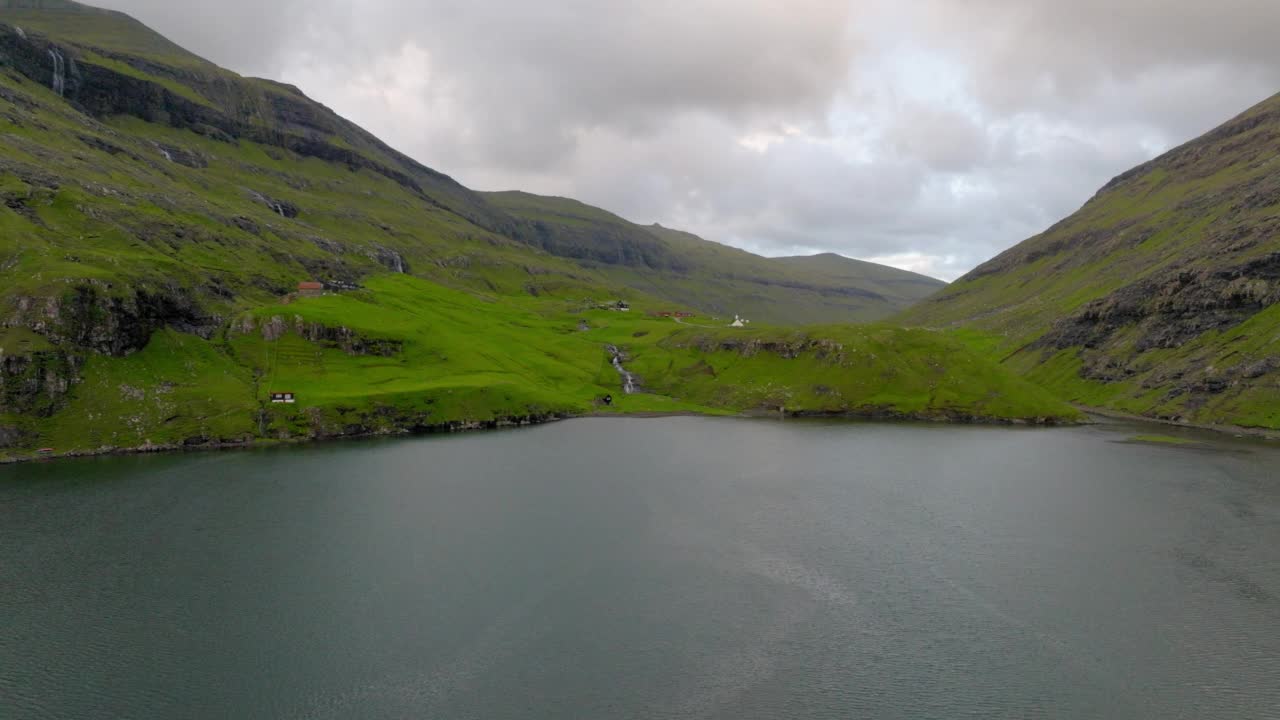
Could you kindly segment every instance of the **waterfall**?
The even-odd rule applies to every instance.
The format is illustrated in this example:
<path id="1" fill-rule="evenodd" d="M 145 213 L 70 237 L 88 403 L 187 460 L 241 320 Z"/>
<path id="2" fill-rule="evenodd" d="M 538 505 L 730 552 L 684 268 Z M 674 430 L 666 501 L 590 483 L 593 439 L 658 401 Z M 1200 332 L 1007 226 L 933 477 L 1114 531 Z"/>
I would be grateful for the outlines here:
<path id="1" fill-rule="evenodd" d="M 611 345 L 606 347 L 612 357 L 612 365 L 622 378 L 624 394 L 629 395 L 639 393 L 639 387 L 634 375 L 626 369 L 622 364 L 622 352 L 616 347 Z"/>
<path id="2" fill-rule="evenodd" d="M 26 40 L 27 36 L 24 30 L 19 26 L 13 26 L 17 34 L 22 40 Z"/>
<path id="3" fill-rule="evenodd" d="M 54 70 L 53 68 L 52 88 L 60 97 L 64 95 L 66 85 L 65 64 L 63 56 L 54 48 L 50 48 L 48 53 L 53 62 Z"/>

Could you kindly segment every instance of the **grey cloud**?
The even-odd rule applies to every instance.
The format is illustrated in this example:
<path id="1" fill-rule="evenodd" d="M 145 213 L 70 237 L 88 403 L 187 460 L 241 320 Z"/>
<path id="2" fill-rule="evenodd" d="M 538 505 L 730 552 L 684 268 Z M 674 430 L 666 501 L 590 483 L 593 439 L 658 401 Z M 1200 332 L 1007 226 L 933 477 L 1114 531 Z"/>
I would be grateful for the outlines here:
<path id="1" fill-rule="evenodd" d="M 267 74 L 280 47 L 281 40 L 289 36 L 291 28 L 298 28 L 315 4 L 304 0 L 287 0 L 261 1 L 233 0 L 225 2 L 176 2 L 172 0 L 88 0 L 88 4 L 96 5 L 126 12 L 191 51 L 221 65 L 249 74 Z"/>
<path id="2" fill-rule="evenodd" d="M 897 122 L 887 129 L 885 140 L 900 154 L 917 159 L 929 167 L 940 172 L 963 172 L 981 164 L 988 157 L 990 142 L 984 129 L 970 117 L 956 111 L 913 105 L 903 109 Z"/>
<path id="3" fill-rule="evenodd" d="M 1264 81 L 1273 87 L 1280 83 L 1274 28 L 1280 25 L 1280 3 L 1268 0 L 1078 0 L 927 0 L 922 16 L 935 42 L 952 47 L 972 61 L 979 90 L 987 99 L 1006 109 L 1020 109 L 1051 98 L 1073 103 L 1087 100 L 1108 81 L 1124 84 L 1141 81 L 1144 76 L 1207 66 L 1243 74 L 1247 81 Z M 1231 84 L 1241 79 L 1225 72 L 1219 77 Z"/>
<path id="4" fill-rule="evenodd" d="M 421 160 L 483 190 L 512 188 L 575 196 L 642 222 L 659 221 L 762 252 L 833 251 L 856 257 L 889 258 L 951 278 L 1077 209 L 1109 177 L 1238 113 L 1280 87 L 1280 49 L 1270 36 L 1280 23 L 1280 4 L 1270 0 L 919 0 L 686 0 L 553 0 L 537 4 L 515 0 L 415 0 L 180 3 L 157 0 L 99 0 L 137 16 L 191 49 L 233 69 L 285 79 Z M 936 78 L 917 69 L 881 79 L 874 74 L 916 56 L 932 58 L 955 78 Z"/>

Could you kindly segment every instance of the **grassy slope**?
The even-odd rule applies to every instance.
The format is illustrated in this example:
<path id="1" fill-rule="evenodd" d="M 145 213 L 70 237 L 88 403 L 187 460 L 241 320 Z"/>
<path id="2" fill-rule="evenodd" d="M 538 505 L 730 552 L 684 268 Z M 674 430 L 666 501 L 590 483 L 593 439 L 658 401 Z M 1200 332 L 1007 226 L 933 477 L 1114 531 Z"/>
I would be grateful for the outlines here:
<path id="1" fill-rule="evenodd" d="M 694 308 L 713 315 L 731 317 L 735 314 L 770 324 L 798 324 L 880 320 L 923 299 L 945 286 L 941 281 L 888 267 L 830 255 L 802 258 L 770 259 L 703 239 L 692 234 L 656 226 L 640 226 L 597 208 L 570 199 L 539 196 L 521 192 L 485 193 L 490 202 L 517 217 L 535 221 L 564 235 L 572 235 L 585 245 L 606 237 L 638 246 L 658 242 L 648 259 L 664 271 L 656 273 L 640 264 L 597 262 L 592 265 L 614 282 L 669 300 L 673 309 Z"/>
<path id="2" fill-rule="evenodd" d="M 212 342 L 169 330 L 158 332 L 144 350 L 124 358 L 92 356 L 74 400 L 58 414 L 35 423 L 39 442 L 63 450 L 162 444 L 373 432 L 515 417 L 602 412 L 734 412 L 760 410 L 937 418 L 1073 418 L 1071 408 L 978 355 L 947 334 L 873 326 L 739 331 L 692 328 L 637 313 L 610 312 L 567 301 L 478 296 L 407 276 L 386 274 L 370 279 L 366 290 L 249 309 Z M 395 340 L 404 344 L 394 355 L 356 355 L 299 333 L 299 323 L 349 328 L 364 339 Z M 626 396 L 605 347 L 618 346 L 628 355 L 627 368 L 640 376 L 647 392 Z M 297 392 L 298 405 L 269 405 L 271 391 Z M 263 331 L 277 317 L 283 322 L 285 333 L 269 340 Z M 613 408 L 597 403 L 605 394 L 617 398 Z"/>
<path id="3" fill-rule="evenodd" d="M 296 88 L 270 80 L 242 77 L 190 53 L 126 14 L 99 9 L 67 0 L 0 0 L 0 22 L 24 28 L 30 34 L 50 38 L 65 50 L 74 49 L 81 66 L 97 66 L 149 82 L 203 108 L 207 108 L 250 131 L 258 131 L 287 145 L 301 142 L 326 145 L 328 150 L 349 150 L 368 161 L 406 177 L 428 192 L 434 204 L 451 210 L 490 229 L 500 229 L 507 220 L 487 206 L 477 195 L 452 179 L 402 155 L 362 129 L 307 98 Z M 163 118 L 166 113 L 156 113 L 152 120 Z"/>
<path id="4" fill-rule="evenodd" d="M 1116 179 L 1071 217 L 984 265 L 943 292 L 900 317 L 909 324 L 970 328 L 969 336 L 1001 355 L 1012 368 L 1078 402 L 1156 417 L 1269 428 L 1280 428 L 1280 305 L 1280 279 L 1276 261 L 1280 239 L 1280 95 L 1261 104 L 1209 134 Z"/>
<path id="5" fill-rule="evenodd" d="M 841 365 L 808 350 L 787 361 L 768 351 L 697 350 L 698 338 L 731 332 L 690 328 L 644 315 L 671 302 L 622 285 L 615 270 L 548 254 L 490 228 L 474 194 L 423 168 L 421 190 L 366 166 L 354 166 L 243 138 L 232 140 L 124 115 L 90 118 L 41 84 L 10 71 L 0 57 L 0 379 L 0 447 L 0 456 L 49 445 L 61 451 L 368 432 L 502 418 L 590 412 L 602 394 L 619 395 L 620 383 L 603 347 L 623 345 L 654 392 L 620 399 L 613 411 L 737 412 L 771 404 L 782 387 L 790 409 L 1023 418 L 1071 415 L 1071 411 L 1008 373 L 964 354 L 944 335 L 832 328 L 820 332 L 854 352 Z M 113 24 L 73 26 L 105 53 L 149 46 L 148 62 L 203 63 L 177 55 L 141 27 L 111 14 Z M 129 70 L 171 93 L 174 82 L 215 107 L 228 98 L 208 93 L 209 77 L 227 72 L 207 65 L 153 77 L 143 65 L 125 63 Z M 281 304 L 298 281 L 311 278 L 362 283 L 364 290 Z M 307 340 L 319 328 L 367 341 L 394 340 L 398 350 L 387 354 L 350 352 L 325 339 Z M 361 146 L 380 163 L 398 163 L 394 152 L 334 121 L 328 140 Z M 142 318 L 145 296 L 192 306 L 151 329 Z M 591 309 L 621 295 L 636 303 L 629 315 Z M 301 393 L 297 406 L 275 406 L 264 402 L 272 389 Z M 79 48 L 82 68 L 125 62 Z M 250 88 L 301 98 L 281 85 L 245 80 Z M 296 217 L 284 217 L 261 200 L 264 196 L 296 208 Z M 794 331 L 753 330 L 785 341 Z M 719 382 L 698 374 L 704 364 L 722 375 Z M 278 316 L 283 335 L 263 332 Z M 402 263 L 408 274 L 387 272 Z M 141 332 L 136 344 L 120 339 Z"/>
<path id="6" fill-rule="evenodd" d="M 117 50 L 139 57 L 181 66 L 196 67 L 210 71 L 217 70 L 214 66 L 147 28 L 135 19 L 122 13 L 100 9 L 67 0 L 0 0 L 0 19 L 31 31 L 41 32 L 86 45 Z"/>
<path id="7" fill-rule="evenodd" d="M 905 271 L 870 262 L 849 258 L 831 253 L 823 253 L 818 255 L 771 258 L 771 263 L 804 273 L 814 278 L 823 280 L 834 286 L 864 286 L 889 298 L 896 304 L 914 304 L 938 292 L 947 285 L 943 281 L 913 272 Z"/>

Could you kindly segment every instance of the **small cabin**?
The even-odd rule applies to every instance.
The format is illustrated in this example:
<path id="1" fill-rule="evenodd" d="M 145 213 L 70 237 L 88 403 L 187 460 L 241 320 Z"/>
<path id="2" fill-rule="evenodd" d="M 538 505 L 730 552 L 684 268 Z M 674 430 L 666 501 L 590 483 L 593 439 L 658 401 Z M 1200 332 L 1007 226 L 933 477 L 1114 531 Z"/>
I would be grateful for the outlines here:
<path id="1" fill-rule="evenodd" d="M 615 306 L 615 310 L 622 312 L 630 312 L 630 305 L 626 301 L 618 300 Z"/>
<path id="2" fill-rule="evenodd" d="M 325 288 L 323 283 L 311 281 L 306 281 L 298 283 L 297 290 L 299 295 L 303 297 L 317 297 L 323 295 Z"/>
<path id="3" fill-rule="evenodd" d="M 296 401 L 296 395 L 292 392 L 271 392 L 271 402 L 275 404 L 294 404 Z"/>

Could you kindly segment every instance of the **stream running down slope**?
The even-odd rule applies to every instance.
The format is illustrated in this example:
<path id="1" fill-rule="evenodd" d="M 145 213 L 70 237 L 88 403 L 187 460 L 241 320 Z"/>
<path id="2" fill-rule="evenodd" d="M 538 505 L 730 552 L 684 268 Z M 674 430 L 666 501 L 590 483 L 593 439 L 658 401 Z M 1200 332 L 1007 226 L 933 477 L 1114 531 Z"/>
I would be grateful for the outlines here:
<path id="1" fill-rule="evenodd" d="M 621 377 L 623 382 L 623 388 L 624 394 L 629 395 L 639 393 L 641 389 L 636 376 L 624 367 L 623 362 L 626 358 L 625 354 L 617 347 L 609 344 L 606 348 L 611 357 L 611 364 Z"/>

